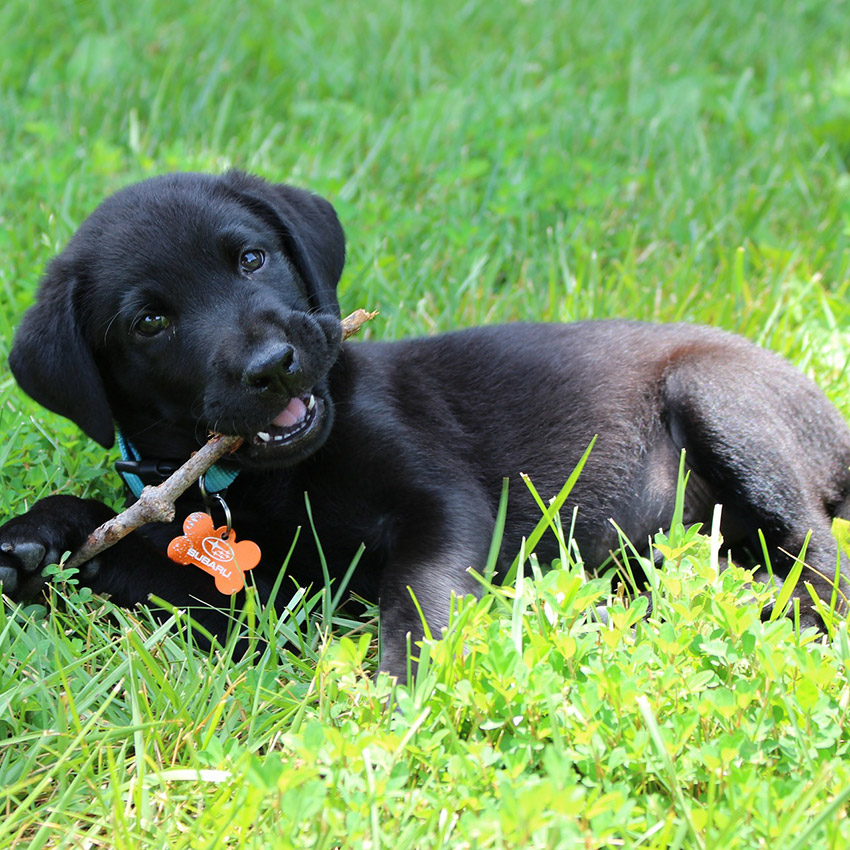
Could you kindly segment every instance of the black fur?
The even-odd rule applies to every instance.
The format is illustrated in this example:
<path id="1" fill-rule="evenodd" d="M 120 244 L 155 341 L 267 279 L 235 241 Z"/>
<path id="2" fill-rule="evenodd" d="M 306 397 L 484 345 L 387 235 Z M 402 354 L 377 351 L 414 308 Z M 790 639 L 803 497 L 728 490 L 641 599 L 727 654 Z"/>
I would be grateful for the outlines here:
<path id="1" fill-rule="evenodd" d="M 579 505 L 576 538 L 586 563 L 599 565 L 618 543 L 611 517 L 638 546 L 671 518 L 681 448 L 691 471 L 685 520 L 709 522 L 714 503 L 724 503 L 724 540 L 735 552 L 758 551 L 757 530 L 763 529 L 777 574 L 786 573 L 811 529 L 806 561 L 818 571 L 805 576 L 828 599 L 837 556 L 829 521 L 848 510 L 850 434 L 843 420 L 814 384 L 778 357 L 739 338 L 712 328 L 617 321 L 491 327 L 396 343 L 341 344 L 335 288 L 344 262 L 344 236 L 331 205 L 308 193 L 235 172 L 220 177 L 184 173 L 144 181 L 110 197 L 94 212 L 51 266 L 16 336 L 10 362 L 20 385 L 37 401 L 72 420 L 103 446 L 111 446 L 115 421 L 144 457 L 184 461 L 215 429 L 249 438 L 238 456 L 242 471 L 226 495 L 238 536 L 258 542 L 264 558 L 252 574 L 261 592 L 268 594 L 299 526 L 306 528 L 305 491 L 332 576 L 340 577 L 362 543 L 366 550 L 351 582 L 352 591 L 380 602 L 384 670 L 405 676 L 405 636 L 423 634 L 409 591 L 413 590 L 434 632 L 446 623 L 450 593 L 477 591 L 467 567 L 482 568 L 490 542 L 503 477 L 510 477 L 509 509 L 502 550 L 509 560 L 540 514 L 518 473 L 527 472 L 544 497 L 557 493 L 594 435 L 599 439 L 563 513 Z M 123 605 L 140 603 L 153 593 L 181 606 L 223 603 L 206 573 L 168 561 L 163 550 L 187 514 L 201 507 L 196 489 L 179 501 L 177 524 L 134 533 L 83 570 L 83 581 Z M 0 528 L 0 576 L 6 593 L 18 599 L 39 589 L 42 567 L 83 540 L 111 511 L 96 501 L 50 497 Z M 313 393 L 317 411 L 303 435 L 273 449 L 257 437 L 296 398 Z M 302 533 L 287 570 L 301 585 L 323 581 L 312 533 Z M 133 324 L 143 316 L 166 317 L 170 325 L 147 337 Z M 264 251 L 266 264 L 253 271 L 240 268 L 243 251 Z M 211 609 L 195 614 L 213 631 L 224 631 L 225 621 Z M 800 590 L 805 622 L 817 622 L 804 590 Z M 556 554 L 544 540 L 539 550 L 544 559 Z"/>

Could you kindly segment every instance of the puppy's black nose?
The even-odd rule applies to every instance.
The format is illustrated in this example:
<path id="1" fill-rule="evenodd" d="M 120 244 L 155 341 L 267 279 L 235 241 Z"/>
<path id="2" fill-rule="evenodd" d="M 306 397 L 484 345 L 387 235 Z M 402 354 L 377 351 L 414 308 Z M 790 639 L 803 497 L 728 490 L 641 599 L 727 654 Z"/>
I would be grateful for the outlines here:
<path id="1" fill-rule="evenodd" d="M 299 368 L 297 356 L 294 347 L 287 343 L 279 343 L 264 347 L 253 355 L 245 367 L 242 376 L 243 384 L 253 389 L 264 390 L 269 390 L 273 392 L 287 392 L 288 383 L 298 372 Z"/>

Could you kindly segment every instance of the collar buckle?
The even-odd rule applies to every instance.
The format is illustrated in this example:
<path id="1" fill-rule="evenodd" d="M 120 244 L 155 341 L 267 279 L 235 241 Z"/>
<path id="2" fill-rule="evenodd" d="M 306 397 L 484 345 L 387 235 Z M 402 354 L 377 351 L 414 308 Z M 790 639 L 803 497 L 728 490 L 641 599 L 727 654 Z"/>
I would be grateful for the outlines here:
<path id="1" fill-rule="evenodd" d="M 179 468 L 179 464 L 161 460 L 119 460 L 115 462 L 115 470 L 121 475 L 128 474 L 137 476 L 146 482 L 164 481 Z"/>
<path id="2" fill-rule="evenodd" d="M 157 478 L 163 481 L 179 469 L 180 464 L 164 460 L 115 460 L 115 471 L 123 475 L 137 475 L 142 479 L 155 481 Z"/>

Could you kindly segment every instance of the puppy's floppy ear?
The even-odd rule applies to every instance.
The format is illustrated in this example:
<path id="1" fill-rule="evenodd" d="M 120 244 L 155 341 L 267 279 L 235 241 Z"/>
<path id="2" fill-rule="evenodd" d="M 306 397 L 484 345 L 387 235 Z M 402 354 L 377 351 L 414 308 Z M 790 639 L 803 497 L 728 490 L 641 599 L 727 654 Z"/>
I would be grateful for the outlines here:
<path id="1" fill-rule="evenodd" d="M 345 239 L 343 229 L 331 204 L 324 199 L 307 191 L 283 184 L 272 184 L 262 179 L 237 171 L 232 171 L 223 176 L 224 181 L 261 215 L 272 214 L 283 237 L 288 253 L 309 289 L 309 297 L 313 308 L 336 316 L 340 314 L 336 291 L 345 261 Z"/>
<path id="2" fill-rule="evenodd" d="M 75 302 L 78 280 L 63 268 L 62 257 L 54 260 L 40 286 L 36 302 L 25 315 L 16 333 L 9 360 L 12 372 L 22 389 L 43 406 L 73 421 L 90 437 L 108 449 L 114 443 L 114 425 L 103 384 L 90 347 L 83 334 Z"/>

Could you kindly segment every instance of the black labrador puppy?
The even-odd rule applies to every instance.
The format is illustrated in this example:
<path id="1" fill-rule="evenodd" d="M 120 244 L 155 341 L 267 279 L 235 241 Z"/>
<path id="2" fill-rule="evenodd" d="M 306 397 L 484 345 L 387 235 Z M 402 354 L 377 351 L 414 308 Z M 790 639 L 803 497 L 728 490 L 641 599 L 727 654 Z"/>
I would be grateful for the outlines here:
<path id="1" fill-rule="evenodd" d="M 578 506 L 575 538 L 586 563 L 599 566 L 619 543 L 612 517 L 638 547 L 671 519 L 681 450 L 690 470 L 685 521 L 709 521 L 715 502 L 724 504 L 722 533 L 733 553 L 760 552 L 757 530 L 762 529 L 776 574 L 787 574 L 810 531 L 807 580 L 828 600 L 838 560 L 830 519 L 848 515 L 850 433 L 840 415 L 813 383 L 777 356 L 714 328 L 615 321 L 485 327 L 410 342 L 342 344 L 336 288 L 344 263 L 344 235 L 330 203 L 304 191 L 232 171 L 226 175 L 174 174 L 143 181 L 111 196 L 85 221 L 62 254 L 53 260 L 14 341 L 10 366 L 23 389 L 44 406 L 73 420 L 101 446 L 112 446 L 116 428 L 131 458 L 123 466 L 153 484 L 218 431 L 246 438 L 243 447 L 220 467 L 236 534 L 259 543 L 263 558 L 251 575 L 261 594 L 269 593 L 299 527 L 304 527 L 289 561 L 288 574 L 303 585 L 323 583 L 305 498 L 332 577 L 340 579 L 362 543 L 366 549 L 351 579 L 351 591 L 380 602 L 383 669 L 403 678 L 407 667 L 406 638 L 419 639 L 423 632 L 413 593 L 434 633 L 447 623 L 451 592 L 475 592 L 479 585 L 467 570 L 485 565 L 504 477 L 511 481 L 502 551 L 508 563 L 541 515 L 519 474 L 527 472 L 545 498 L 558 492 L 595 434 L 598 440 L 564 509 L 565 519 Z M 189 513 L 204 508 L 197 486 L 179 501 L 176 523 L 137 531 L 82 569 L 82 582 L 129 607 L 155 594 L 181 607 L 209 602 L 194 614 L 211 631 L 222 633 L 228 621 L 214 610 L 225 602 L 207 572 L 168 560 L 165 549 Z M 0 579 L 5 593 L 18 600 L 41 589 L 43 569 L 114 513 L 98 501 L 55 495 L 0 527 Z M 806 591 L 800 589 L 804 623 L 818 621 Z M 556 556 L 555 542 L 544 540 L 537 549 L 543 560 Z"/>

